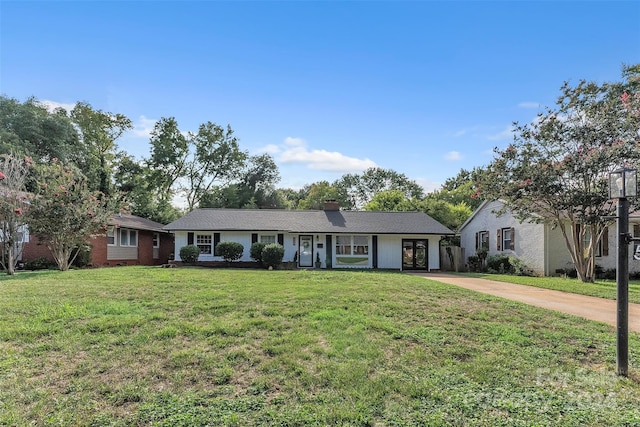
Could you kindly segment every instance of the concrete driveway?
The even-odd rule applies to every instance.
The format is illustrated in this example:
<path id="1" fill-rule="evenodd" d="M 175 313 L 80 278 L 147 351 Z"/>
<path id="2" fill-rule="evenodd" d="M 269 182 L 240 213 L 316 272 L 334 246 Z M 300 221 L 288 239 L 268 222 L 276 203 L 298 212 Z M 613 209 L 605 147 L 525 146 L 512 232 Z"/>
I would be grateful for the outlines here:
<path id="1" fill-rule="evenodd" d="M 441 273 L 410 273 L 428 279 L 462 287 L 479 292 L 525 303 L 531 305 L 577 316 L 587 319 L 606 323 L 616 327 L 616 301 L 596 297 L 586 296 L 522 285 L 501 282 L 477 278 L 465 277 Z M 629 304 L 629 331 L 640 332 L 640 304 Z"/>

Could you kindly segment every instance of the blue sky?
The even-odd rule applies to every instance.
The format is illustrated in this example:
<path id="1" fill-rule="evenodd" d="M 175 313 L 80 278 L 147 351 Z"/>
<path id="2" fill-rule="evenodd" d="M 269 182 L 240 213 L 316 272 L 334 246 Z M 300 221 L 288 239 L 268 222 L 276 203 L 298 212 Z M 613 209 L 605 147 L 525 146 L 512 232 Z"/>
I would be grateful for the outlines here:
<path id="1" fill-rule="evenodd" d="M 271 153 L 283 177 L 278 187 L 298 187 L 320 180 L 334 181 L 345 173 L 359 173 L 371 165 L 395 170 L 422 184 L 428 192 L 461 170 L 485 165 L 492 159 L 492 148 L 508 145 L 512 121 L 530 122 L 543 106 L 553 106 L 563 81 L 591 80 L 600 82 L 620 80 L 621 65 L 640 62 L 640 1 L 632 1 L 260 1 L 49 1 L 45 2 L 0 0 L 0 93 L 23 101 L 32 96 L 46 102 L 70 105 L 83 100 L 98 109 L 125 114 L 137 125 L 117 144 L 138 159 L 149 154 L 148 132 L 159 118 L 174 116 L 183 131 L 196 131 L 199 124 L 209 121 L 233 127 L 242 148 L 252 154 Z"/>

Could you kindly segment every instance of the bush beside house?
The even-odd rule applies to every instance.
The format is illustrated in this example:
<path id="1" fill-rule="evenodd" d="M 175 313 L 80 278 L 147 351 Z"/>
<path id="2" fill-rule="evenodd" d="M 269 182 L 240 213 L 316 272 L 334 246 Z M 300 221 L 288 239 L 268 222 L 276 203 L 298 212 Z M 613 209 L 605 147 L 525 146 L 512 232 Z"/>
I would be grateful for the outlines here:
<path id="1" fill-rule="evenodd" d="M 284 248 L 281 244 L 273 243 L 265 246 L 262 252 L 262 260 L 263 264 L 267 267 L 276 268 L 281 265 L 284 257 Z"/>
<path id="2" fill-rule="evenodd" d="M 200 253 L 199 248 L 195 245 L 188 245 L 181 247 L 179 253 L 181 260 L 185 263 L 191 264 L 195 264 L 198 260 Z"/>
<path id="3" fill-rule="evenodd" d="M 244 251 L 243 245 L 237 242 L 227 241 L 223 242 L 220 242 L 215 248 L 216 255 L 220 256 L 228 263 L 241 259 Z"/>

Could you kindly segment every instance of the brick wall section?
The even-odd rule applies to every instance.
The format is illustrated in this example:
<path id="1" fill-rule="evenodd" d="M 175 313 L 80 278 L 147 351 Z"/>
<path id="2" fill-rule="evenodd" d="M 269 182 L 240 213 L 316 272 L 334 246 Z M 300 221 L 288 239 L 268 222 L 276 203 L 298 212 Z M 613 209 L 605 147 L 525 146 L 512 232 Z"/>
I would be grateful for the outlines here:
<path id="1" fill-rule="evenodd" d="M 170 260 L 174 260 L 174 235 L 166 233 L 161 233 L 160 238 L 160 256 L 159 260 L 156 260 L 158 264 L 163 264 Z"/>
<path id="2" fill-rule="evenodd" d="M 107 261 L 107 250 L 106 235 L 98 236 L 90 240 L 90 244 L 92 245 L 92 259 L 91 263 L 95 266 L 102 266 L 106 265 Z"/>
<path id="3" fill-rule="evenodd" d="M 29 235 L 29 242 L 25 243 L 23 247 L 22 258 L 23 261 L 26 262 L 32 261 L 41 258 L 45 258 L 53 262 L 54 259 L 50 251 L 46 245 L 40 243 L 39 239 L 34 235 Z"/>
<path id="4" fill-rule="evenodd" d="M 137 259 L 125 259 L 121 260 L 115 259 L 107 259 L 107 249 L 106 236 L 101 236 L 93 240 L 93 248 L 92 265 L 97 266 L 135 265 L 160 265 L 166 263 L 170 255 L 173 251 L 173 235 L 162 233 L 160 235 L 160 256 L 156 259 L 153 258 L 153 231 L 138 230 L 138 244 L 137 251 L 138 255 Z"/>
<path id="5" fill-rule="evenodd" d="M 170 259 L 174 249 L 174 238 L 172 234 L 160 233 L 160 254 L 158 259 L 153 259 L 153 232 L 141 230 L 138 231 L 138 260 L 107 260 L 107 245 L 106 236 L 99 236 L 92 238 L 90 242 L 92 246 L 92 259 L 91 263 L 96 267 L 123 265 L 160 265 L 165 263 Z M 25 263 L 42 257 L 46 258 L 53 262 L 53 257 L 46 245 L 40 244 L 37 236 L 31 235 L 29 242 L 25 244 L 23 250 L 22 259 Z"/>

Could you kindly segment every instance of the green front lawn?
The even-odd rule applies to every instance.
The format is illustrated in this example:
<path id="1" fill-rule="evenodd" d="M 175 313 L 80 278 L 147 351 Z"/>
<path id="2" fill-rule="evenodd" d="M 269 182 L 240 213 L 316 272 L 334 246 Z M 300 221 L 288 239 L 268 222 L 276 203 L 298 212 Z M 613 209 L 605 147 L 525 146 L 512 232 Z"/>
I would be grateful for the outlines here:
<path id="1" fill-rule="evenodd" d="M 610 299 L 616 299 L 616 281 L 608 280 L 599 280 L 594 283 L 583 283 L 577 279 L 558 277 L 536 277 L 518 276 L 499 274 L 477 273 L 454 273 L 457 274 L 481 278 L 498 281 L 525 285 L 573 293 Z M 629 301 L 633 303 L 640 303 L 640 281 L 630 281 L 629 286 Z"/>
<path id="2" fill-rule="evenodd" d="M 80 271 L 29 273 L 0 278 L 0 425 L 183 426 L 225 425 L 324 426 L 604 426 L 640 425 L 640 387 L 636 354 L 640 348 L 640 336 L 630 334 L 632 380 L 615 376 L 615 332 L 609 326 L 508 301 L 401 273 L 345 271 L 280 271 L 178 268 L 122 267 Z"/>

